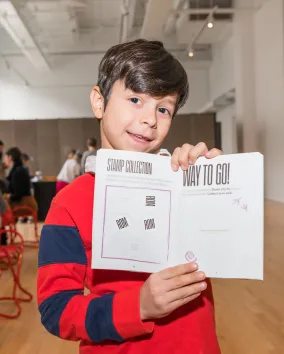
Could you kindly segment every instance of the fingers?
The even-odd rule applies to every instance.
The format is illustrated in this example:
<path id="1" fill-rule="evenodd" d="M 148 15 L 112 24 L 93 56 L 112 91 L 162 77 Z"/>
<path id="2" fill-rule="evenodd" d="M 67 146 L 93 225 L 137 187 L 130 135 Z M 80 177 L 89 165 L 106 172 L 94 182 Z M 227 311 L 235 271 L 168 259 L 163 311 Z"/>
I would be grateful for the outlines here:
<path id="1" fill-rule="evenodd" d="M 201 295 L 201 293 L 197 293 L 197 294 L 192 295 L 183 299 L 180 299 L 172 302 L 169 306 L 169 310 L 170 314 L 172 312 L 178 308 L 190 302 L 191 301 L 195 300 L 197 298 Z"/>
<path id="2" fill-rule="evenodd" d="M 177 171 L 180 165 L 183 170 L 187 170 L 189 165 L 195 163 L 198 157 L 206 155 L 208 151 L 208 149 L 205 143 L 201 142 L 202 143 L 199 143 L 195 146 L 188 144 L 184 144 L 180 149 L 180 147 L 175 149 L 174 153 L 173 153 L 171 161 L 173 170 Z"/>
<path id="3" fill-rule="evenodd" d="M 181 301 L 182 303 L 186 299 L 192 296 L 199 294 L 207 288 L 207 284 L 204 280 L 204 282 L 200 282 L 195 284 L 192 284 L 183 288 L 177 289 L 170 292 L 166 295 L 168 296 L 167 301 L 171 303 L 172 302 Z"/>
<path id="4" fill-rule="evenodd" d="M 178 171 L 179 167 L 179 155 L 181 148 L 179 147 L 175 149 L 172 155 L 171 159 L 171 163 L 173 171 Z"/>
<path id="5" fill-rule="evenodd" d="M 222 151 L 218 149 L 214 148 L 209 151 L 207 146 L 204 142 L 200 142 L 195 146 L 189 144 L 185 144 L 181 147 L 175 149 L 171 159 L 172 169 L 177 172 L 180 166 L 184 170 L 188 169 L 189 165 L 193 165 L 200 156 L 204 156 L 209 159 L 222 155 Z"/>
<path id="6" fill-rule="evenodd" d="M 202 142 L 200 142 L 194 147 L 193 148 L 190 152 L 190 158 L 189 162 L 190 164 L 194 164 L 196 161 L 198 157 L 203 156 L 208 152 L 208 149 L 206 144 Z"/>
<path id="7" fill-rule="evenodd" d="M 216 148 L 214 148 L 212 149 L 205 154 L 206 158 L 213 158 L 223 154 L 224 153 L 220 150 Z"/>
<path id="8" fill-rule="evenodd" d="M 187 263 L 185 264 L 184 264 L 173 267 L 168 268 L 164 270 L 159 273 L 162 279 L 165 280 L 171 279 L 182 275 L 185 274 L 194 272 L 198 269 L 198 265 L 195 263 Z"/>
<path id="9" fill-rule="evenodd" d="M 195 147 L 194 146 L 189 144 L 185 144 L 181 147 L 176 148 L 172 156 L 171 163 L 172 161 L 172 167 L 174 171 L 177 171 L 179 167 L 180 165 L 181 167 L 181 168 L 185 170 L 187 169 L 189 165 L 190 155 L 191 150 Z"/>
<path id="10" fill-rule="evenodd" d="M 179 164 L 183 170 L 189 169 L 188 168 L 189 164 L 193 163 L 192 162 L 192 151 L 194 151 L 195 147 L 189 144 L 184 144 L 181 148 L 180 153 L 179 151 L 179 156 L 178 160 Z"/>
<path id="11" fill-rule="evenodd" d="M 206 276 L 204 272 L 194 272 L 192 273 L 184 274 L 168 280 L 167 283 L 166 287 L 166 291 L 170 291 L 178 289 L 183 288 L 190 285 L 191 284 L 197 283 L 205 280 Z"/>
<path id="12" fill-rule="evenodd" d="M 157 273 L 152 273 L 141 288 L 140 295 L 140 310 L 141 318 L 144 320 L 165 317 L 177 308 L 196 298 L 207 288 L 207 284 L 205 280 L 205 273 L 196 271 L 198 267 L 196 263 L 187 263 L 187 264 L 176 266 Z"/>

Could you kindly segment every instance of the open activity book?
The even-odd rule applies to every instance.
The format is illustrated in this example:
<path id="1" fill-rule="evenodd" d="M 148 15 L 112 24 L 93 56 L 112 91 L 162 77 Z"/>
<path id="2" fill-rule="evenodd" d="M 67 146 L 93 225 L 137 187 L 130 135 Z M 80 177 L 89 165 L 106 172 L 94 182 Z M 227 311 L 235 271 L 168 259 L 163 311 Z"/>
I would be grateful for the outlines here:
<path id="1" fill-rule="evenodd" d="M 186 171 L 172 171 L 169 157 L 134 152 L 100 149 L 97 154 L 94 208 L 93 233 L 92 268 L 123 270 L 142 272 L 155 272 L 176 265 L 196 261 L 200 268 L 208 277 L 223 278 L 263 279 L 263 156 L 259 153 L 251 153 L 220 156 L 210 160 L 202 157 Z"/>

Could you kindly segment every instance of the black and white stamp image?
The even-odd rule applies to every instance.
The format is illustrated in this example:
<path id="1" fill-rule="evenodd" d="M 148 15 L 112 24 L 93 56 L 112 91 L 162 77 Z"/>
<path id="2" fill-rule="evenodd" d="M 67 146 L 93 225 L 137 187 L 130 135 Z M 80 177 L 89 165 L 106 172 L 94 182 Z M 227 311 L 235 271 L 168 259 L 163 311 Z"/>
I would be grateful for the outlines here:
<path id="1" fill-rule="evenodd" d="M 153 217 L 152 219 L 148 219 L 144 220 L 145 231 L 146 230 L 155 229 L 155 221 Z"/>
<path id="2" fill-rule="evenodd" d="M 124 218 L 119 218 L 121 219 L 116 220 L 117 225 L 119 229 L 123 229 L 129 226 L 128 222 L 127 221 L 126 217 L 122 217 Z"/>

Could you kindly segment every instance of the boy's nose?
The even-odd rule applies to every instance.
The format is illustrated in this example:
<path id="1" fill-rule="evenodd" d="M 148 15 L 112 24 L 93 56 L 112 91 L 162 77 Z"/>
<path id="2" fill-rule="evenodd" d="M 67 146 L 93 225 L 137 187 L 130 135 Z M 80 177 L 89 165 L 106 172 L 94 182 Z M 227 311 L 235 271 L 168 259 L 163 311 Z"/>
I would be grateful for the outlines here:
<path id="1" fill-rule="evenodd" d="M 155 128 L 157 124 L 157 121 L 156 112 L 148 112 L 144 114 L 141 118 L 141 123 L 144 124 L 148 124 L 151 128 Z"/>

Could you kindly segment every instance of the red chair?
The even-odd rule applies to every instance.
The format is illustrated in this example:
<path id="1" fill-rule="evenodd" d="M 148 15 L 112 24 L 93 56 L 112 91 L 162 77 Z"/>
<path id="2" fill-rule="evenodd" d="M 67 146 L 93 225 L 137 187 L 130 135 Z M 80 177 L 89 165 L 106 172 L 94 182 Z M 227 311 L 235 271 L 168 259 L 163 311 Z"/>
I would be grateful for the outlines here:
<path id="1" fill-rule="evenodd" d="M 3 215 L 2 213 L 2 226 L 7 230 L 11 232 L 15 227 L 14 226 L 15 222 L 14 217 L 12 210 L 7 202 L 7 209 Z"/>
<path id="2" fill-rule="evenodd" d="M 34 240 L 32 241 L 25 241 L 25 246 L 36 247 L 38 247 L 39 243 L 38 225 L 38 221 L 37 214 L 31 207 L 25 206 L 19 206 L 12 209 L 14 221 L 13 219 L 13 225 L 16 231 L 16 224 L 17 218 L 21 217 L 24 218 L 32 217 L 34 225 Z"/>
<path id="3" fill-rule="evenodd" d="M 22 236 L 14 229 L 9 230 L 0 230 L 0 240 L 3 233 L 6 233 L 8 237 L 8 246 L 0 246 L 0 259 L 1 265 L 4 265 L 5 269 L 10 270 L 12 274 L 14 283 L 13 285 L 12 296 L 8 297 L 0 297 L 0 301 L 13 301 L 17 309 L 16 314 L 12 315 L 0 312 L 0 316 L 5 318 L 12 319 L 18 318 L 21 313 L 21 302 L 30 302 L 34 296 L 30 293 L 21 286 L 20 279 L 20 273 L 22 262 L 23 253 L 24 247 L 24 242 Z M 24 297 L 17 294 L 21 291 L 24 295 L 25 293 Z"/>

